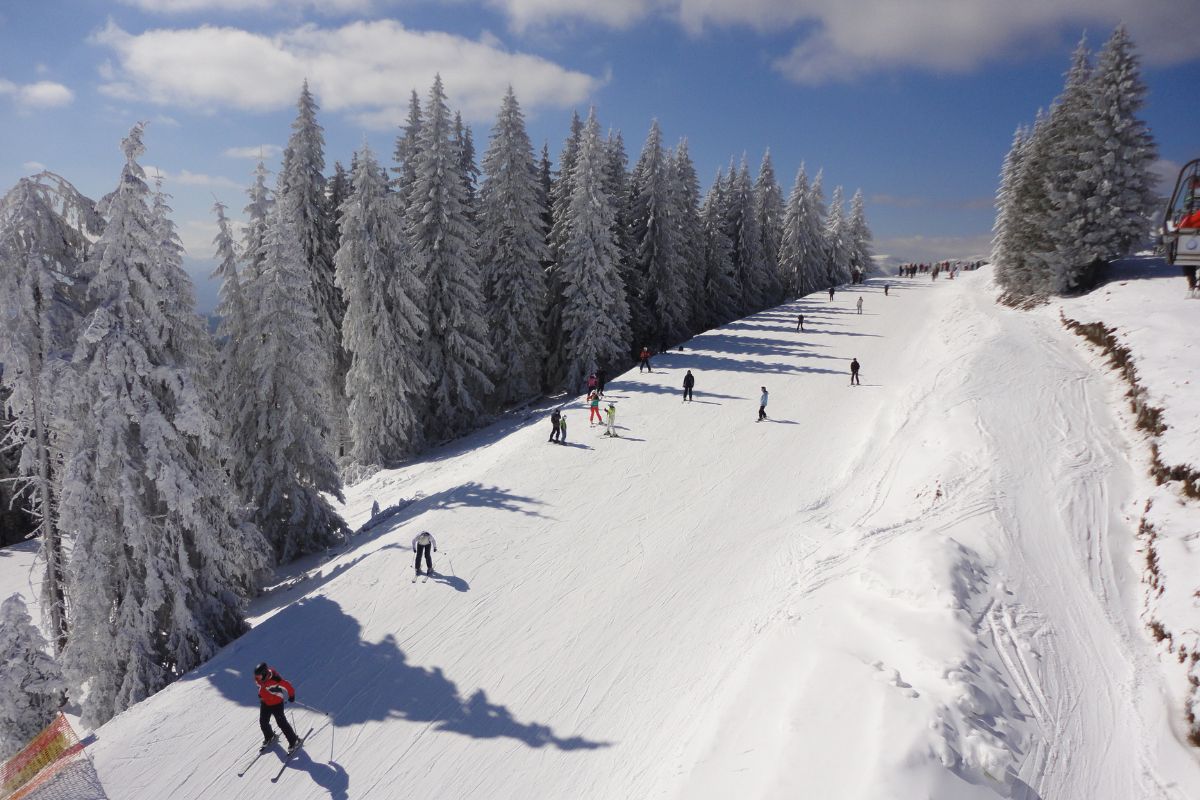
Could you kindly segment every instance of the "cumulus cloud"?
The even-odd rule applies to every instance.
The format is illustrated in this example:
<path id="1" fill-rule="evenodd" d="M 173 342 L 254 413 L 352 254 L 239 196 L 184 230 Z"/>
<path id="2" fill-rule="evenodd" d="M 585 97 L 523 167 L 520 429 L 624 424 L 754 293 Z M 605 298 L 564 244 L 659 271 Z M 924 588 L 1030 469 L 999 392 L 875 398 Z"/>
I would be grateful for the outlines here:
<path id="1" fill-rule="evenodd" d="M 889 237 L 877 239 L 873 242 L 873 248 L 881 257 L 889 259 L 892 263 L 925 262 L 953 259 L 972 259 L 987 258 L 991 250 L 992 233 L 980 233 L 971 235 L 957 236 L 932 236 L 916 235 Z"/>
<path id="2" fill-rule="evenodd" d="M 7 79 L 0 79 L 0 95 L 11 95 L 19 107 L 24 110 L 55 108 L 70 104 L 74 98 L 73 92 L 67 87 L 62 84 L 51 81 L 39 81 L 28 84 L 17 84 Z"/>
<path id="3" fill-rule="evenodd" d="M 177 225 L 177 233 L 187 255 L 195 259 L 208 259 L 214 257 L 215 251 L 214 240 L 218 232 L 218 226 L 215 221 L 204 219 L 184 220 Z M 230 226 L 236 238 L 240 238 L 245 223 L 230 219 Z"/>
<path id="4" fill-rule="evenodd" d="M 1120 22 L 1125 20 L 1149 63 L 1172 64 L 1200 58 L 1200 38 L 1191 24 L 1180 24 L 1181 4 L 1176 0 L 865 0 L 635 0 L 481 0 L 507 15 L 512 27 L 521 30 L 577 19 L 623 29 L 653 14 L 674 19 L 688 32 L 698 35 L 709 29 L 737 26 L 775 35 L 793 30 L 797 38 L 790 50 L 773 62 L 777 71 L 795 82 L 812 84 L 851 79 L 896 68 L 912 68 L 948 72 L 967 72 L 989 61 L 1015 57 L 1075 39 L 1082 28 L 1091 28 L 1101 39 Z"/>
<path id="5" fill-rule="evenodd" d="M 369 11 L 373 5 L 372 0 L 120 0 L 123 4 L 135 7 L 148 12 L 178 14 L 201 11 L 258 12 L 279 10 L 283 11 L 306 10 L 334 14 Z"/>
<path id="6" fill-rule="evenodd" d="M 272 144 L 262 144 L 262 145 L 242 147 L 235 147 L 227 148 L 223 154 L 227 157 L 246 159 L 263 160 L 272 158 L 281 154 L 283 149 L 280 146 Z"/>
<path id="7" fill-rule="evenodd" d="M 532 55 L 509 52 L 497 46 L 493 38 L 478 41 L 447 33 L 413 31 L 392 20 L 358 21 L 335 29 L 309 24 L 269 36 L 229 27 L 148 30 L 135 36 L 111 22 L 91 37 L 94 42 L 112 49 L 116 63 L 100 90 L 116 98 L 210 110 L 224 107 L 258 111 L 275 110 L 291 106 L 305 77 L 325 110 L 350 114 L 361 124 L 378 129 L 392 128 L 405 118 L 410 90 L 424 91 L 440 71 L 452 102 L 470 119 L 490 119 L 494 114 L 509 83 L 527 109 L 542 106 L 568 106 L 580 103 L 601 84 L 601 80 Z"/>

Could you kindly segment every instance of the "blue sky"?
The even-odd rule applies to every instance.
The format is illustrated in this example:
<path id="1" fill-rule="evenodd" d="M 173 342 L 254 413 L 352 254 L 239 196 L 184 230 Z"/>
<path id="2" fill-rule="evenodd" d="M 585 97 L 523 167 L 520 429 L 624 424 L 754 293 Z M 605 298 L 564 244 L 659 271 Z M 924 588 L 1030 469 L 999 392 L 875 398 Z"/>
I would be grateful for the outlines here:
<path id="1" fill-rule="evenodd" d="M 746 155 L 755 171 L 768 146 L 786 193 L 800 163 L 824 170 L 827 195 L 835 184 L 864 191 L 877 251 L 906 261 L 967 255 L 987 249 L 997 172 L 1015 129 L 1058 93 L 1071 49 L 1085 30 L 1096 49 L 1122 19 L 1138 43 L 1150 96 L 1144 114 L 1158 141 L 1164 174 L 1200 153 L 1200 108 L 1194 98 L 1200 51 L 1192 0 L 667 0 L 47 0 L 0 5 L 0 187 L 45 165 L 96 198 L 112 189 L 120 167 L 119 140 L 136 120 L 149 120 L 145 164 L 164 174 L 204 311 L 214 304 L 215 287 L 204 277 L 211 255 L 213 196 L 239 212 L 259 148 L 273 169 L 288 135 L 300 82 L 307 75 L 321 105 L 329 168 L 365 141 L 387 157 L 412 88 L 424 96 L 435 72 L 441 71 L 452 100 L 473 126 L 481 156 L 505 86 L 514 84 L 535 142 L 548 141 L 556 158 L 573 108 L 596 106 L 603 125 L 622 130 L 632 163 L 653 117 L 659 120 L 668 143 L 686 136 L 704 184 L 731 158 Z"/>

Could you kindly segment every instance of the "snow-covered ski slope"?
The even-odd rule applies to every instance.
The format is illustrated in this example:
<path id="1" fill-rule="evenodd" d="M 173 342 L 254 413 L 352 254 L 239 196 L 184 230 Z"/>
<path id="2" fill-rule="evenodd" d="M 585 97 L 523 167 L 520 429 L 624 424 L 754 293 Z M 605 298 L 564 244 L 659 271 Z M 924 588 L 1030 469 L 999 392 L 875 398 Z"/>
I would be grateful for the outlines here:
<path id="1" fill-rule="evenodd" d="M 404 469 L 380 473 L 348 491 L 346 514 L 353 527 L 365 522 L 371 505 L 414 501 L 338 555 L 260 600 L 255 629 L 202 668 L 102 727 L 89 749 L 109 798 L 743 798 L 1200 798 L 1200 766 L 1176 735 L 1182 723 L 1137 614 L 1140 595 L 1133 536 L 1144 478 L 1119 408 L 1122 388 L 1055 318 L 1000 308 L 987 269 L 955 279 L 882 282 L 798 301 L 697 337 L 681 352 L 657 356 L 652 374 L 627 373 L 609 383 L 621 439 L 602 438 L 578 400 L 567 408 L 569 446 L 549 444 L 546 416 L 499 424 Z M 295 727 L 316 730 L 274 785 L 281 755 L 266 756 L 242 779 L 235 775 L 259 739 L 252 668 L 266 659 L 297 685 L 299 700 L 331 712 L 331 719 L 295 707 Z M 435 578 L 414 584 L 410 540 L 425 528 L 439 539 Z M 680 402 L 684 369 L 696 373 L 695 402 Z M 769 422 L 755 423 L 761 385 L 770 390 Z M 861 388 L 847 385 L 851 357 L 863 363 Z M 808 333 L 794 331 L 802 311 Z"/>

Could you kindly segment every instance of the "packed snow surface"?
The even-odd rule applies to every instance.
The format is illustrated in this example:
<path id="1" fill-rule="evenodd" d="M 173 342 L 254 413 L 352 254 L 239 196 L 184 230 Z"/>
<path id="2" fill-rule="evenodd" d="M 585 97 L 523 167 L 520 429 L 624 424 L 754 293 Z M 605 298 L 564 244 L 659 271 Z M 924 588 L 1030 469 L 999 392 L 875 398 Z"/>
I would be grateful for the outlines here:
<path id="1" fill-rule="evenodd" d="M 89 750 L 109 798 L 796 798 L 1018 798 L 1067 799 L 1200 798 L 1200 766 L 1180 738 L 1179 711 L 1138 614 L 1142 592 L 1134 537 L 1147 480 L 1121 407 L 1122 386 L 1054 315 L 1017 312 L 995 305 L 989 270 L 945 280 L 883 280 L 778 307 L 697 337 L 684 350 L 654 357 L 652 374 L 626 373 L 609 383 L 620 439 L 602 438 L 578 398 L 567 406 L 568 445 L 549 444 L 547 413 L 505 420 L 403 469 L 382 472 L 348 490 L 344 512 L 353 528 L 367 522 L 372 502 L 399 508 L 329 560 L 294 571 L 257 604 L 254 629 L 208 664 L 100 728 Z M 270 752 L 239 779 L 260 738 L 252 668 L 265 659 L 296 684 L 299 700 L 331 715 L 292 706 L 297 732 L 312 730 L 302 752 L 281 771 L 282 751 Z M 413 584 L 411 540 L 422 529 L 437 536 L 436 576 Z M 696 374 L 695 402 L 680 402 L 684 370 Z M 769 389 L 768 422 L 756 423 L 760 386 Z M 862 362 L 862 386 L 849 386 L 850 358 Z"/>

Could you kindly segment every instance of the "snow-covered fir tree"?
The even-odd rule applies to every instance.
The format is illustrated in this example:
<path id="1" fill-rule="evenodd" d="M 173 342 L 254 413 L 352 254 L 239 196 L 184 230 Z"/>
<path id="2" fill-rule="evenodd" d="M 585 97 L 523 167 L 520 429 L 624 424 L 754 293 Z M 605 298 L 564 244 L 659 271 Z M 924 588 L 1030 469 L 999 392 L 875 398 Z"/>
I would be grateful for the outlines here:
<path id="1" fill-rule="evenodd" d="M 993 275 L 997 284 L 1006 291 L 1016 288 L 1018 278 L 1016 274 L 1019 254 L 1016 248 L 1017 208 L 1015 193 L 1022 152 L 1029 132 L 1022 126 L 1015 131 L 1012 144 L 1004 160 L 996 201 L 997 214 L 993 227 L 992 249 L 990 259 L 993 266 Z"/>
<path id="2" fill-rule="evenodd" d="M 767 280 L 767 271 L 762 249 L 762 240 L 755 211 L 754 190 L 745 156 L 739 169 L 734 170 L 731 163 L 728 197 L 726 197 L 727 211 L 727 228 L 734 245 L 734 264 L 740 295 L 740 311 L 744 314 L 754 313 L 766 307 L 769 291 Z"/>
<path id="3" fill-rule="evenodd" d="M 866 218 L 864 197 L 860 188 L 852 196 L 850 214 L 847 224 L 850 257 L 849 262 L 852 269 L 857 271 L 864 276 L 868 273 L 872 265 L 872 257 L 871 246 L 872 236 Z"/>
<path id="4" fill-rule="evenodd" d="M 74 540 L 70 566 L 71 635 L 62 658 L 74 685 L 88 684 L 82 712 L 86 724 L 100 724 L 210 657 L 244 630 L 243 611 L 268 562 L 266 544 L 257 529 L 242 519 L 221 461 L 221 441 L 213 397 L 201 369 L 211 358 L 209 339 L 201 319 L 194 313 L 190 282 L 181 267 L 177 237 L 162 213 L 166 202 L 159 197 L 157 213 L 151 208 L 143 171 L 136 160 L 143 150 L 139 124 L 123 142 L 126 161 L 117 190 L 106 200 L 108 223 L 92 255 L 88 293 L 95 310 L 88 315 L 75 355 L 76 373 L 70 387 L 68 413 L 73 435 L 64 459 L 60 522 Z"/>
<path id="5" fill-rule="evenodd" d="M 820 177 L 810 188 L 806 170 L 803 163 L 797 173 L 794 185 L 786 206 L 780 253 L 780 266 L 790 295 L 801 297 L 824 288 L 828 285 L 826 270 L 820 192 Z"/>
<path id="6" fill-rule="evenodd" d="M 255 520 L 270 544 L 278 562 L 285 563 L 339 542 L 346 532 L 345 523 L 325 499 L 325 495 L 341 499 L 341 485 L 327 425 L 328 384 L 312 377 L 328 374 L 331 354 L 323 341 L 305 258 L 297 231 L 298 212 L 289 194 L 278 192 L 267 221 L 260 274 L 255 281 L 258 306 L 254 329 L 258 338 L 252 366 L 254 419 L 247 440 L 253 443 L 246 480 L 246 496 L 255 513 Z"/>
<path id="7" fill-rule="evenodd" d="M 341 208 L 342 243 L 335 257 L 337 283 L 347 303 L 343 326 L 343 344 L 352 359 L 346 378 L 353 460 L 361 464 L 387 464 L 418 451 L 422 438 L 422 419 L 426 391 L 430 381 L 421 364 L 421 340 L 427 328 L 420 305 L 425 293 L 417 274 L 394 196 L 389 194 L 386 175 L 366 145 L 357 154 L 351 194 Z"/>
<path id="8" fill-rule="evenodd" d="M 416 167 L 423 116 L 418 93 L 414 90 L 410 94 L 409 110 L 405 123 L 397 137 L 394 150 L 393 188 L 398 196 L 402 215 L 406 214 L 416 176 Z"/>
<path id="9" fill-rule="evenodd" d="M 629 314 L 632 341 L 649 345 L 654 327 L 651 310 L 646 302 L 645 289 L 646 278 L 637 261 L 632 222 L 633 211 L 632 196 L 635 190 L 637 179 L 628 169 L 628 159 L 622 135 L 618 130 L 610 130 L 605 143 L 607 158 L 605 174 L 605 191 L 613 204 L 614 238 L 620 257 L 620 273 Z"/>
<path id="10" fill-rule="evenodd" d="M 1095 244 L 1100 258 L 1113 259 L 1127 255 L 1134 246 L 1147 238 L 1148 222 L 1156 207 L 1152 167 L 1156 160 L 1157 149 L 1147 124 L 1137 116 L 1144 104 L 1146 89 L 1141 77 L 1134 45 L 1124 25 L 1119 25 L 1099 52 L 1090 87 L 1094 109 L 1095 157 L 1102 177 L 1095 189 L 1094 204 L 1097 211 Z"/>
<path id="11" fill-rule="evenodd" d="M 57 513 L 61 429 L 56 401 L 85 308 L 88 279 L 85 265 L 92 237 L 104 228 L 94 203 L 57 175 L 43 173 L 20 181 L 0 202 L 0 388 L 4 403 L 0 407 L 0 450 L 16 450 L 16 496 L 26 501 L 37 524 L 42 562 L 46 564 L 42 608 L 57 653 L 65 646 L 68 626 L 65 587 L 65 563 Z"/>
<path id="12" fill-rule="evenodd" d="M 683 139 L 678 144 L 671 160 L 671 171 L 670 198 L 675 235 L 673 252 L 678 264 L 676 269 L 682 276 L 687 311 L 686 320 L 688 333 L 694 333 L 704 330 L 706 315 L 704 290 L 705 268 L 703 247 L 704 235 L 700 212 L 700 189 L 695 167 L 690 156 L 687 139 Z"/>
<path id="13" fill-rule="evenodd" d="M 679 271 L 680 263 L 675 254 L 676 246 L 671 191 L 670 163 L 663 149 L 661 132 L 658 122 L 654 119 L 633 174 L 630 191 L 630 226 L 633 262 L 642 279 L 642 297 L 649 314 L 650 327 L 646 332 L 654 349 L 664 349 L 682 339 L 686 335 L 687 307 L 684 283 Z"/>
<path id="14" fill-rule="evenodd" d="M 542 218 L 544 230 L 547 238 L 553 225 L 553 214 L 551 206 L 552 201 L 553 179 L 552 166 L 550 158 L 548 142 L 544 142 L 538 165 L 539 197 L 539 205 L 544 209 Z M 549 252 L 547 247 L 547 257 L 546 266 L 549 265 Z"/>
<path id="15" fill-rule="evenodd" d="M 436 77 L 425 109 L 407 230 L 426 290 L 424 305 L 429 327 L 421 363 L 433 381 L 429 393 L 430 403 L 426 419 L 428 433 L 434 440 L 459 434 L 478 423 L 485 401 L 494 387 L 486 374 L 492 369 L 479 270 L 472 249 L 474 231 L 469 218 L 459 156 L 452 141 L 453 125 L 440 76 Z"/>
<path id="16" fill-rule="evenodd" d="M 545 315 L 547 290 L 543 266 L 547 258 L 544 192 L 519 103 L 510 86 L 503 101 L 483 163 L 485 179 L 480 191 L 479 252 L 491 345 L 495 358 L 496 402 L 507 405 L 539 394 L 546 351 L 542 322 Z"/>
<path id="17" fill-rule="evenodd" d="M 562 319 L 568 365 L 566 384 L 569 392 L 581 389 L 587 376 L 601 367 L 614 367 L 629 357 L 629 313 L 621 283 L 618 264 L 620 256 L 613 233 L 614 204 L 605 190 L 607 153 L 593 108 L 583 130 L 571 179 L 574 188 L 566 219 L 567 238 L 562 247 L 561 275 L 564 297 Z"/>
<path id="18" fill-rule="evenodd" d="M 290 207 L 312 289 L 311 294 L 317 313 L 321 346 L 329 352 L 325 397 L 329 405 L 325 415 L 328 419 L 323 425 L 329 426 L 336 441 L 340 443 L 345 434 L 347 422 L 344 393 L 344 375 L 348 361 L 341 347 L 341 330 L 344 302 L 334 282 L 333 256 L 336 248 L 332 216 L 328 208 L 324 172 L 324 131 L 317 121 L 318 106 L 305 80 L 297 106 L 298 111 L 287 147 L 284 152 L 277 193 Z"/>
<path id="19" fill-rule="evenodd" d="M 550 197 L 552 222 L 548 238 L 551 264 L 546 271 L 547 287 L 547 308 L 544 326 L 547 354 L 544 381 L 547 388 L 560 386 L 566 376 L 567 362 L 566 341 L 562 323 L 562 314 L 564 299 L 560 265 L 562 258 L 562 249 L 567 237 L 567 214 L 574 185 L 572 174 L 574 164 L 577 157 L 583 124 L 577 112 L 572 113 L 570 132 L 559 155 L 559 174 L 552 187 Z"/>
<path id="20" fill-rule="evenodd" d="M 703 233 L 703 252 L 704 280 L 703 284 L 704 312 L 703 327 L 708 328 L 720 326 L 737 317 L 740 309 L 740 292 L 737 282 L 733 257 L 734 245 L 727 232 L 725 192 L 728 182 L 719 170 L 701 209 L 701 222 Z"/>
<path id="21" fill-rule="evenodd" d="M 339 160 L 334 162 L 334 173 L 327 183 L 327 198 L 326 207 L 333 216 L 333 242 L 336 249 L 340 244 L 341 239 L 340 224 L 340 209 L 352 190 L 351 175 L 355 168 L 355 164 L 351 162 L 351 174 L 347 172 Z"/>
<path id="22" fill-rule="evenodd" d="M 764 281 L 768 304 L 774 305 L 783 299 L 783 282 L 779 267 L 784 211 L 784 200 L 775 173 L 769 148 L 764 154 L 755 186 L 754 201 L 758 227 L 761 242 L 760 246 L 765 274 Z"/>
<path id="23" fill-rule="evenodd" d="M 850 280 L 850 252 L 847 219 L 844 206 L 843 188 L 837 185 L 832 194 L 827 214 L 825 218 L 824 237 L 826 256 L 826 271 L 828 283 L 835 285 L 844 283 Z"/>
<path id="24" fill-rule="evenodd" d="M 7 759 L 19 750 L 55 717 L 66 686 L 61 669 L 46 651 L 47 643 L 38 628 L 34 625 L 23 600 L 19 594 L 13 594 L 0 603 L 0 761 Z"/>
<path id="25" fill-rule="evenodd" d="M 1012 251 L 1014 255 L 1010 289 L 1012 298 L 1047 296 L 1055 290 L 1053 264 L 1054 246 L 1044 222 L 1053 211 L 1045 177 L 1052 155 L 1051 140 L 1047 135 L 1047 117 L 1039 112 L 1029 136 L 1022 147 L 1013 194 L 1014 212 L 1009 224 L 1012 230 Z"/>
<path id="26" fill-rule="evenodd" d="M 465 204 L 473 220 L 477 210 L 477 195 L 480 171 L 476 163 L 476 153 L 471 128 L 463 123 L 461 112 L 455 112 L 452 140 L 458 159 L 458 168 L 463 180 L 465 192 Z"/>

